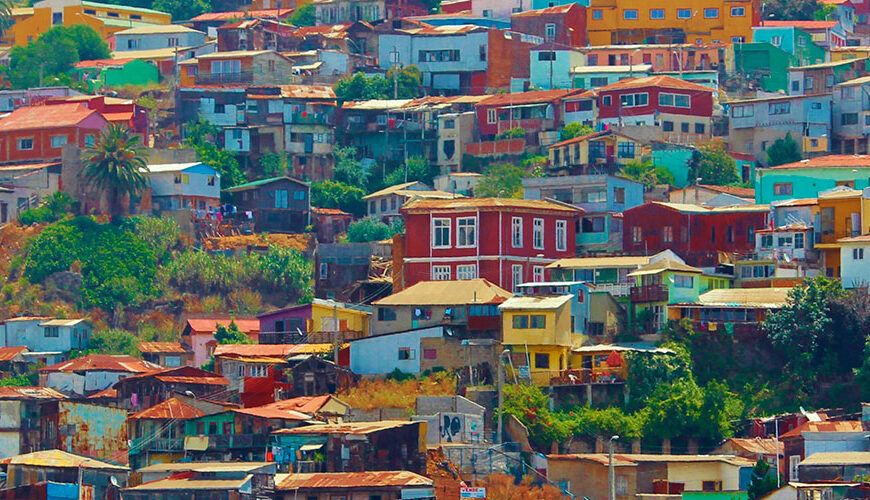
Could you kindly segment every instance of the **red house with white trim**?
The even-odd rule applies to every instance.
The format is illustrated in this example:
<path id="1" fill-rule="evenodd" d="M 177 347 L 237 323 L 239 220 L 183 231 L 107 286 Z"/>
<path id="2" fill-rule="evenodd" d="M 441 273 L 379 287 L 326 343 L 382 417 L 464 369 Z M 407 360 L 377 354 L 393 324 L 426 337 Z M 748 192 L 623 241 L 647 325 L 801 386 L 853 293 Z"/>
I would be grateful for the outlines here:
<path id="1" fill-rule="evenodd" d="M 746 255 L 755 248 L 755 231 L 765 228 L 769 209 L 768 205 L 739 205 L 713 208 L 689 204 L 651 202 L 623 211 L 623 251 L 637 255 L 651 255 L 669 249 L 675 252 L 691 266 L 712 266 L 717 264 L 719 251 Z"/>
<path id="2" fill-rule="evenodd" d="M 0 163 L 43 161 L 61 159 L 63 144 L 76 144 L 81 148 L 85 148 L 93 144 L 99 133 L 109 124 L 100 112 L 88 108 L 84 103 L 67 103 L 48 106 L 32 106 L 19 108 L 0 120 Z"/>
<path id="3" fill-rule="evenodd" d="M 405 220 L 404 250 L 401 272 L 393 274 L 402 280 L 397 289 L 410 286 L 421 281 L 483 278 L 507 290 L 512 290 L 520 283 L 544 280 L 544 266 L 561 258 L 574 257 L 576 248 L 576 226 L 583 209 L 566 204 L 546 201 L 500 198 L 464 198 L 451 200 L 423 199 L 409 202 L 400 210 Z"/>

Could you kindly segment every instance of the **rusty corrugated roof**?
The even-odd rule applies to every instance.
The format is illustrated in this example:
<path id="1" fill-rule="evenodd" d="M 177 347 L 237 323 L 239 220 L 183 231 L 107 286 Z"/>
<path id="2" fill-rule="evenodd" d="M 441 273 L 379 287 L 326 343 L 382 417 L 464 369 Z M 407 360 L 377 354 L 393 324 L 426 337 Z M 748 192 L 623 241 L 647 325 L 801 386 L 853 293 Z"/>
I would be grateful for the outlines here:
<path id="1" fill-rule="evenodd" d="M 419 424 L 421 422 L 415 421 L 391 420 L 383 420 L 372 422 L 349 422 L 338 424 L 320 424 L 288 429 L 281 429 L 273 432 L 273 434 L 338 434 L 361 435 L 392 429 L 400 428 L 406 426 Z"/>
<path id="2" fill-rule="evenodd" d="M 128 467 L 101 461 L 91 458 L 62 451 L 57 449 L 29 453 L 10 457 L 0 460 L 0 464 L 7 465 L 22 465 L 38 467 L 55 468 L 75 468 L 98 469 L 129 471 Z"/>
<path id="3" fill-rule="evenodd" d="M 0 400 L 14 400 L 37 399 L 66 399 L 65 395 L 51 388 L 34 386 L 28 387 L 20 387 L 6 386 L 0 388 Z"/>
<path id="4" fill-rule="evenodd" d="M 204 333 L 213 334 L 216 330 L 218 325 L 222 325 L 228 327 L 231 322 L 234 322 L 240 331 L 247 334 L 254 333 L 259 333 L 260 327 L 259 320 L 254 317 L 243 317 L 241 318 L 188 318 L 187 323 L 193 333 Z"/>
<path id="5" fill-rule="evenodd" d="M 0 132 L 24 130 L 32 130 L 48 128 L 74 127 L 87 118 L 100 112 L 88 108 L 85 104 L 77 103 L 66 103 L 64 104 L 53 104 L 49 110 L 44 106 L 30 106 L 19 108 L 0 120 Z M 47 116 L 52 118 L 46 121 Z"/>
<path id="6" fill-rule="evenodd" d="M 336 99 L 336 95 L 331 87 L 322 85 L 285 85 L 281 87 L 281 97 L 288 98 L 311 99 Z"/>
<path id="7" fill-rule="evenodd" d="M 188 352 L 181 344 L 180 342 L 140 342 L 138 347 L 140 352 L 145 353 L 176 353 L 183 354 Z"/>
<path id="8" fill-rule="evenodd" d="M 0 347 L 0 362 L 4 362 L 13 360 L 17 356 L 24 352 L 28 352 L 28 348 L 25 346 L 10 346 L 6 347 Z"/>
<path id="9" fill-rule="evenodd" d="M 784 443 L 773 438 L 763 438 L 757 437 L 755 438 L 730 438 L 725 444 L 731 443 L 736 447 L 741 449 L 748 453 L 757 454 L 777 454 L 777 448 L 780 454 L 784 453 Z"/>
<path id="10" fill-rule="evenodd" d="M 477 278 L 468 280 L 422 281 L 400 291 L 383 298 L 373 303 L 373 305 L 382 306 L 450 305 L 471 304 L 500 304 L 514 295 L 510 292 L 503 289 L 483 278 Z"/>
<path id="11" fill-rule="evenodd" d="M 397 487 L 420 486 L 433 486 L 433 480 L 409 471 L 368 471 L 366 472 L 315 473 L 299 473 L 289 474 L 285 479 L 275 486 L 275 490 L 294 490 L 354 488 L 373 487 Z"/>
<path id="12" fill-rule="evenodd" d="M 159 365 L 130 356 L 124 355 L 111 355 L 91 354 L 80 358 L 77 358 L 40 369 L 41 372 L 64 372 L 68 373 L 84 371 L 111 371 L 131 373 L 146 373 L 162 369 Z"/>
<path id="13" fill-rule="evenodd" d="M 781 435 L 779 439 L 786 439 L 800 437 L 803 432 L 863 432 L 862 422 L 858 421 L 827 421 L 817 422 L 809 421 Z"/>
<path id="14" fill-rule="evenodd" d="M 460 198 L 444 200 L 445 199 L 420 199 L 409 201 L 401 210 L 410 212 L 414 211 L 447 210 L 462 211 L 512 209 L 521 210 L 525 209 L 534 210 L 544 210 L 564 212 L 573 212 L 582 213 L 582 209 L 565 204 L 559 204 L 547 201 L 509 198 Z"/>
<path id="15" fill-rule="evenodd" d="M 188 366 L 169 368 L 131 376 L 119 381 L 119 383 L 153 377 L 160 381 L 182 383 L 209 385 L 229 385 L 227 379 L 214 373 L 194 367 Z"/>
<path id="16" fill-rule="evenodd" d="M 139 412 L 129 416 L 128 419 L 171 419 L 184 420 L 201 417 L 206 414 L 203 411 L 172 396 L 172 398 Z"/>

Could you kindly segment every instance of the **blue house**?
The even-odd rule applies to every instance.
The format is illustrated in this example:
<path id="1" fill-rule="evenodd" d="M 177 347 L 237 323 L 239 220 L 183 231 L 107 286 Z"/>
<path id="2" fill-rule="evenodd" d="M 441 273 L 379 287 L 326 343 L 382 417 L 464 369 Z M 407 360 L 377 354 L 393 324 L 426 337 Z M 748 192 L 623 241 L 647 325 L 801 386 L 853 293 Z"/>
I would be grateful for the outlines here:
<path id="1" fill-rule="evenodd" d="M 85 319 L 57 319 L 49 317 L 31 317 L 17 317 L 6 319 L 0 326 L 0 338 L 3 346 L 26 346 L 30 351 L 43 353 L 48 352 L 68 352 L 72 350 L 83 350 L 88 348 L 90 338 L 93 327 L 90 321 Z"/>
<path id="2" fill-rule="evenodd" d="M 562 46 L 553 44 L 545 44 L 533 48 L 530 52 L 530 83 L 535 88 L 543 90 L 574 88 L 571 75 L 572 68 L 584 65 L 584 56 L 580 51 L 566 48 Z"/>
<path id="3" fill-rule="evenodd" d="M 870 155 L 829 155 L 816 157 L 784 165 L 756 170 L 755 190 L 757 204 L 767 204 L 780 200 L 818 198 L 819 193 L 839 186 L 862 190 L 870 187 Z"/>
<path id="4" fill-rule="evenodd" d="M 579 175 L 523 179 L 524 198 L 538 200 L 549 198 L 564 202 L 581 208 L 586 211 L 581 218 L 581 227 L 577 234 L 578 249 L 581 253 L 619 251 L 622 247 L 622 226 L 621 211 L 643 204 L 643 184 L 622 177 L 611 175 Z"/>

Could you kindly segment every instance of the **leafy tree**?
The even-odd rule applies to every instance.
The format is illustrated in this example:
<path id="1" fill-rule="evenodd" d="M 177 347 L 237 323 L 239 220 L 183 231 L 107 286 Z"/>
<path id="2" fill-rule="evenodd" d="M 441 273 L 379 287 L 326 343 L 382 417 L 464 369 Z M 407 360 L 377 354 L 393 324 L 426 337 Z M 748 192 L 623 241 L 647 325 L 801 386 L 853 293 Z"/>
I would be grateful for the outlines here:
<path id="1" fill-rule="evenodd" d="M 29 209 L 19 213 L 18 220 L 19 224 L 24 225 L 28 225 L 55 222 L 66 215 L 70 211 L 72 204 L 72 199 L 67 192 L 57 191 L 48 197 L 40 206 Z"/>
<path id="2" fill-rule="evenodd" d="M 111 124 L 99 136 L 93 147 L 88 149 L 85 154 L 86 164 L 83 173 L 88 182 L 98 189 L 106 192 L 108 197 L 108 210 L 113 220 L 118 221 L 125 211 L 123 204 L 124 197 L 139 194 L 148 187 L 148 179 L 145 173 L 146 165 L 145 149 L 139 144 L 141 138 L 124 125 Z"/>
<path id="3" fill-rule="evenodd" d="M 300 252 L 293 249 L 271 245 L 266 253 L 259 256 L 253 262 L 258 271 L 257 277 L 262 284 L 262 289 L 267 292 L 286 296 L 290 300 L 299 303 L 306 303 L 311 301 L 313 297 L 313 264 Z M 257 289 L 254 285 L 251 289 Z"/>
<path id="4" fill-rule="evenodd" d="M 560 140 L 564 141 L 573 138 L 590 134 L 594 132 L 593 128 L 587 125 L 582 124 L 579 122 L 572 122 L 565 125 L 565 126 L 560 132 Z"/>
<path id="5" fill-rule="evenodd" d="M 674 175 L 667 168 L 654 166 L 651 160 L 642 161 L 638 160 L 632 160 L 625 165 L 620 171 L 620 175 L 627 178 L 643 184 L 646 191 L 650 190 L 657 185 L 662 184 L 674 185 L 675 181 Z"/>
<path id="6" fill-rule="evenodd" d="M 3 34 L 11 26 L 13 22 L 12 17 L 12 9 L 16 7 L 16 4 L 14 0 L 0 0 L 0 34 Z"/>
<path id="7" fill-rule="evenodd" d="M 44 33 L 37 39 L 24 46 L 14 46 L 10 52 L 10 63 L 6 71 L 10 84 L 16 88 L 25 88 L 39 85 L 60 77 L 66 77 L 66 73 L 80 60 L 99 59 L 110 58 L 110 52 L 108 46 L 93 29 L 85 25 L 75 25 L 70 27 L 56 26 Z"/>
<path id="8" fill-rule="evenodd" d="M 702 403 L 699 412 L 698 436 L 711 442 L 718 442 L 722 439 L 733 436 L 734 426 L 733 422 L 741 416 L 743 409 L 743 403 L 738 399 L 736 394 L 729 390 L 727 384 L 714 380 L 704 386 Z"/>
<path id="9" fill-rule="evenodd" d="M 385 180 L 385 184 L 389 186 L 406 182 L 418 181 L 428 185 L 432 185 L 434 178 L 439 174 L 439 169 L 437 165 L 431 164 L 424 158 L 420 157 L 411 157 L 408 160 L 405 168 L 399 168 L 388 174 Z M 407 177 L 405 176 L 406 169 L 407 167 Z"/>
<path id="10" fill-rule="evenodd" d="M 400 68 L 387 70 L 386 77 L 378 75 L 368 77 L 362 73 L 357 73 L 343 78 L 338 81 L 334 88 L 339 104 L 349 101 L 376 99 L 392 99 L 394 95 L 394 84 L 393 77 L 396 76 L 396 98 L 405 99 L 419 97 L 422 83 L 422 73 L 414 64 Z"/>
<path id="11" fill-rule="evenodd" d="M 496 139 L 499 140 L 509 139 L 524 138 L 526 134 L 526 130 L 522 127 L 514 127 L 509 129 L 508 129 L 501 132 L 496 135 Z"/>
<path id="12" fill-rule="evenodd" d="M 84 24 L 75 24 L 65 28 L 66 32 L 65 36 L 71 39 L 75 44 L 80 61 L 106 59 L 111 57 L 111 51 L 105 40 L 101 37 L 99 33 L 89 26 Z M 45 41 L 51 44 L 56 43 L 57 39 L 64 38 L 59 26 L 50 30 L 43 35 Z M 51 33 L 56 33 L 55 39 L 52 39 Z"/>
<path id="13" fill-rule="evenodd" d="M 211 0 L 154 0 L 151 8 L 164 12 L 170 13 L 173 21 L 188 20 L 201 14 L 212 11 Z"/>
<path id="14" fill-rule="evenodd" d="M 217 170 L 221 176 L 221 188 L 226 189 L 246 182 L 246 178 L 240 167 L 237 159 L 234 154 L 219 146 L 215 143 L 221 132 L 220 128 L 200 118 L 196 121 L 187 124 L 185 144 L 191 147 L 196 151 L 198 160 Z"/>
<path id="15" fill-rule="evenodd" d="M 365 215 L 366 211 L 365 203 L 362 199 L 366 192 L 361 188 L 340 182 L 329 180 L 311 184 L 311 202 L 313 206 L 323 208 L 337 208 L 352 214 L 358 217 Z"/>
<path id="16" fill-rule="evenodd" d="M 813 19 L 820 21 L 825 21 L 835 16 L 836 10 L 835 6 L 831 4 L 818 4 L 818 8 L 813 14 Z"/>
<path id="17" fill-rule="evenodd" d="M 240 331 L 235 321 L 231 321 L 228 326 L 218 325 L 214 334 L 215 339 L 218 344 L 252 344 L 254 343 L 247 335 Z"/>
<path id="18" fill-rule="evenodd" d="M 349 224 L 347 236 L 349 242 L 362 242 L 379 241 L 391 238 L 395 234 L 401 232 L 395 224 L 391 226 L 371 217 L 367 217 Z"/>
<path id="19" fill-rule="evenodd" d="M 520 166 L 504 163 L 499 163 L 491 166 L 486 170 L 479 180 L 475 188 L 475 195 L 481 197 L 498 197 L 519 198 L 523 197 L 522 179 L 529 176 L 527 170 Z"/>
<path id="20" fill-rule="evenodd" d="M 715 185 L 726 185 L 739 182 L 735 161 L 726 151 L 723 145 L 717 141 L 697 146 L 689 163 L 688 178 L 694 183 L 694 179 L 701 178 L 700 183 Z"/>
<path id="21" fill-rule="evenodd" d="M 307 26 L 313 26 L 316 21 L 315 16 L 316 10 L 313 3 L 307 3 L 302 6 L 297 8 L 288 19 L 288 22 L 293 25 L 298 27 Z"/>
<path id="22" fill-rule="evenodd" d="M 170 251 L 179 246 L 181 242 L 181 231 L 177 223 L 174 219 L 167 217 L 159 217 L 137 216 L 129 219 L 130 225 L 130 230 L 140 238 L 147 246 L 153 250 L 158 262 L 164 262 L 170 258 Z"/>
<path id="23" fill-rule="evenodd" d="M 772 0 L 767 2 L 763 10 L 762 14 L 776 20 L 799 20 L 814 19 L 815 12 L 819 9 L 819 4 L 817 0 Z"/>
<path id="24" fill-rule="evenodd" d="M 778 488 L 777 473 L 769 464 L 760 458 L 752 470 L 749 484 L 747 488 L 748 500 L 759 500 Z"/>
<path id="25" fill-rule="evenodd" d="M 152 286 L 157 272 L 156 261 L 153 251 L 137 236 L 131 232 L 103 226 L 88 243 L 87 254 L 78 256 L 83 265 L 82 270 L 81 306 L 86 307 L 98 307 L 106 311 L 113 311 L 119 306 L 136 306 L 154 294 Z"/>
<path id="26" fill-rule="evenodd" d="M 81 354 L 102 354 L 125 355 L 140 357 L 141 355 L 138 348 L 139 340 L 134 334 L 125 330 L 117 329 L 95 330 L 90 339 L 88 349 Z"/>
<path id="27" fill-rule="evenodd" d="M 261 156 L 258 160 L 259 165 L 264 178 L 268 178 L 282 176 L 286 174 L 288 169 L 288 155 L 285 153 L 268 153 Z"/>
<path id="28" fill-rule="evenodd" d="M 678 344 L 669 343 L 664 346 L 672 350 L 674 354 L 627 353 L 624 358 L 630 367 L 627 385 L 632 388 L 630 408 L 640 408 L 648 398 L 652 396 L 658 386 L 670 384 L 679 380 L 688 378 L 692 376 L 692 367 L 690 355 L 686 348 Z"/>
<path id="29" fill-rule="evenodd" d="M 357 158 L 357 148 L 350 146 L 346 147 L 338 148 L 334 150 L 335 162 L 335 166 L 333 170 L 333 176 L 334 180 L 348 185 L 362 188 L 366 186 L 369 179 L 370 173 Z"/>
<path id="30" fill-rule="evenodd" d="M 768 166 L 772 167 L 802 160 L 799 146 L 788 132 L 784 138 L 778 139 L 767 149 L 768 161 Z"/>

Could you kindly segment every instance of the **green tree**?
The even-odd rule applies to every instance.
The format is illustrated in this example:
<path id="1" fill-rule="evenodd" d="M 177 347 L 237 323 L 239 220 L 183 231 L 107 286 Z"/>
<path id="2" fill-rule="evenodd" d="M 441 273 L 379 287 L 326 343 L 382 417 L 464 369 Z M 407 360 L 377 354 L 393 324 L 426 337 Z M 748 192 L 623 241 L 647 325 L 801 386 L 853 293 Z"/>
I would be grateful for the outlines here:
<path id="1" fill-rule="evenodd" d="M 762 14 L 776 20 L 801 20 L 814 19 L 815 12 L 819 9 L 819 4 L 817 0 L 771 0 L 765 4 Z"/>
<path id="2" fill-rule="evenodd" d="M 594 132 L 593 128 L 587 125 L 582 124 L 579 122 L 572 122 L 565 125 L 565 126 L 560 132 L 560 140 L 564 141 L 573 138 L 590 134 Z"/>
<path id="3" fill-rule="evenodd" d="M 487 168 L 475 187 L 475 195 L 481 197 L 496 197 L 519 198 L 523 197 L 522 179 L 530 176 L 527 170 L 520 166 L 504 163 L 498 163 Z"/>
<path id="4" fill-rule="evenodd" d="M 375 99 L 392 99 L 395 94 L 398 99 L 407 99 L 419 97 L 422 84 L 422 72 L 415 65 L 410 65 L 388 70 L 385 77 L 378 75 L 368 77 L 361 73 L 357 73 L 340 79 L 333 88 L 340 106 L 345 101 L 353 101 Z M 394 83 L 394 74 L 396 78 Z"/>
<path id="5" fill-rule="evenodd" d="M 364 242 L 379 241 L 391 238 L 393 235 L 398 233 L 397 227 L 388 225 L 372 217 L 367 217 L 349 224 L 347 235 L 350 242 Z"/>
<path id="6" fill-rule="evenodd" d="M 341 182 L 330 180 L 320 182 L 312 183 L 311 188 L 311 202 L 313 206 L 321 208 L 337 208 L 352 214 L 357 217 L 362 217 L 366 212 L 365 202 L 362 199 L 366 192 L 361 188 Z"/>
<path id="7" fill-rule="evenodd" d="M 704 386 L 702 403 L 699 412 L 698 436 L 709 441 L 718 443 L 721 439 L 733 436 L 734 428 L 734 423 L 741 416 L 743 409 L 743 404 L 734 392 L 729 390 L 727 384 L 714 380 Z"/>
<path id="8" fill-rule="evenodd" d="M 336 148 L 334 152 L 335 164 L 333 171 L 333 176 L 334 180 L 348 185 L 362 188 L 366 186 L 369 179 L 370 173 L 357 158 L 357 148 L 350 146 L 346 147 Z"/>
<path id="9" fill-rule="evenodd" d="M 747 490 L 748 500 L 759 500 L 778 488 L 777 472 L 767 463 L 762 459 L 759 458 L 751 473 L 750 481 Z"/>
<path id="10" fill-rule="evenodd" d="M 97 354 L 126 355 L 140 357 L 141 355 L 138 348 L 139 340 L 134 334 L 125 330 L 117 329 L 108 329 L 106 330 L 98 330 L 93 332 L 89 342 L 89 348 L 81 354 Z"/>
<path id="11" fill-rule="evenodd" d="M 189 20 L 201 14 L 212 11 L 211 1 L 207 0 L 154 0 L 151 8 L 164 12 L 170 13 L 173 21 Z"/>
<path id="12" fill-rule="evenodd" d="M 13 23 L 12 14 L 12 9 L 16 7 L 16 2 L 13 0 L 0 0 L 0 34 L 4 34 Z"/>
<path id="13" fill-rule="evenodd" d="M 771 167 L 796 162 L 801 160 L 801 155 L 799 146 L 788 132 L 784 138 L 778 139 L 767 149 L 768 161 L 768 166 Z"/>
<path id="14" fill-rule="evenodd" d="M 91 236 L 86 248 L 86 254 L 79 255 L 78 260 L 83 263 L 82 272 L 83 276 L 80 302 L 83 307 L 98 307 L 108 312 L 117 311 L 119 307 L 130 306 L 137 306 L 145 300 L 154 296 L 153 284 L 157 273 L 156 261 L 153 251 L 136 235 L 129 231 L 123 230 L 114 225 L 103 225 Z"/>
<path id="15" fill-rule="evenodd" d="M 829 4 L 818 4 L 818 8 L 813 13 L 813 19 L 820 21 L 825 21 L 829 20 L 834 17 L 836 13 L 836 9 L 835 5 Z"/>
<path id="16" fill-rule="evenodd" d="M 80 61 L 105 59 L 111 58 L 111 51 L 105 40 L 101 37 L 99 33 L 89 26 L 84 24 L 75 24 L 65 28 L 67 34 L 58 33 L 60 26 L 51 29 L 43 35 L 46 42 L 53 44 L 59 39 L 66 37 L 70 38 L 75 44 Z M 52 33 L 57 33 L 54 40 L 50 35 Z"/>
<path id="17" fill-rule="evenodd" d="M 93 29 L 85 25 L 74 25 L 70 27 L 56 26 L 44 33 L 37 39 L 24 46 L 18 45 L 10 50 L 10 64 L 5 71 L 12 86 L 16 88 L 25 88 L 40 85 L 64 77 L 68 80 L 66 73 L 80 60 L 97 59 L 105 59 L 111 57 L 108 46 Z"/>
<path id="18" fill-rule="evenodd" d="M 158 262 L 162 263 L 168 260 L 171 256 L 171 251 L 181 245 L 181 231 L 176 220 L 168 217 L 159 217 L 137 216 L 129 219 L 131 232 L 137 235 L 154 253 Z"/>
<path id="19" fill-rule="evenodd" d="M 288 19 L 288 22 L 293 25 L 299 27 L 315 25 L 316 20 L 315 17 L 316 11 L 314 3 L 307 3 L 302 6 L 297 8 Z"/>
<path id="20" fill-rule="evenodd" d="M 667 168 L 654 166 L 651 160 L 630 160 L 620 171 L 620 175 L 640 183 L 644 185 L 645 190 L 650 190 L 657 185 L 663 184 L 674 185 L 675 181 L 674 175 Z"/>
<path id="21" fill-rule="evenodd" d="M 431 164 L 424 158 L 420 157 L 410 157 L 406 164 L 406 168 L 399 167 L 386 176 L 385 184 L 389 186 L 407 182 L 418 181 L 431 186 L 435 177 L 439 174 L 439 169 L 437 165 Z"/>
<path id="22" fill-rule="evenodd" d="M 689 163 L 688 176 L 692 183 L 700 177 L 700 184 L 721 185 L 726 185 L 739 182 L 735 161 L 727 152 L 722 144 L 717 141 L 697 146 Z"/>
<path id="23" fill-rule="evenodd" d="M 246 182 L 245 176 L 239 166 L 238 160 L 233 153 L 217 145 L 217 139 L 221 132 L 220 128 L 200 118 L 187 124 L 185 144 L 193 148 L 196 152 L 198 160 L 218 171 L 221 176 L 221 188 L 226 189 Z"/>
<path id="24" fill-rule="evenodd" d="M 106 192 L 108 200 L 108 211 L 114 221 L 118 221 L 125 213 L 123 201 L 126 196 L 134 196 L 145 190 L 149 185 L 146 173 L 146 151 L 139 143 L 141 138 L 124 125 L 110 124 L 99 136 L 93 147 L 86 151 L 84 157 L 86 164 L 83 171 L 85 179 L 96 188 Z"/>
<path id="25" fill-rule="evenodd" d="M 262 175 L 265 178 L 269 178 L 283 176 L 287 174 L 289 156 L 285 153 L 268 153 L 261 156 L 258 160 Z"/>
<path id="26" fill-rule="evenodd" d="M 227 326 L 219 324 L 216 329 L 214 336 L 217 343 L 222 345 L 229 344 L 252 344 L 254 343 L 247 335 L 240 331 L 234 320 Z"/>
<path id="27" fill-rule="evenodd" d="M 663 346 L 675 352 L 672 354 L 626 353 L 625 358 L 630 369 L 627 385 L 632 388 L 631 393 L 630 408 L 639 408 L 643 406 L 648 398 L 652 396 L 658 386 L 670 384 L 682 379 L 690 378 L 692 374 L 692 366 L 690 354 L 686 348 L 679 344 L 669 343 Z"/>

